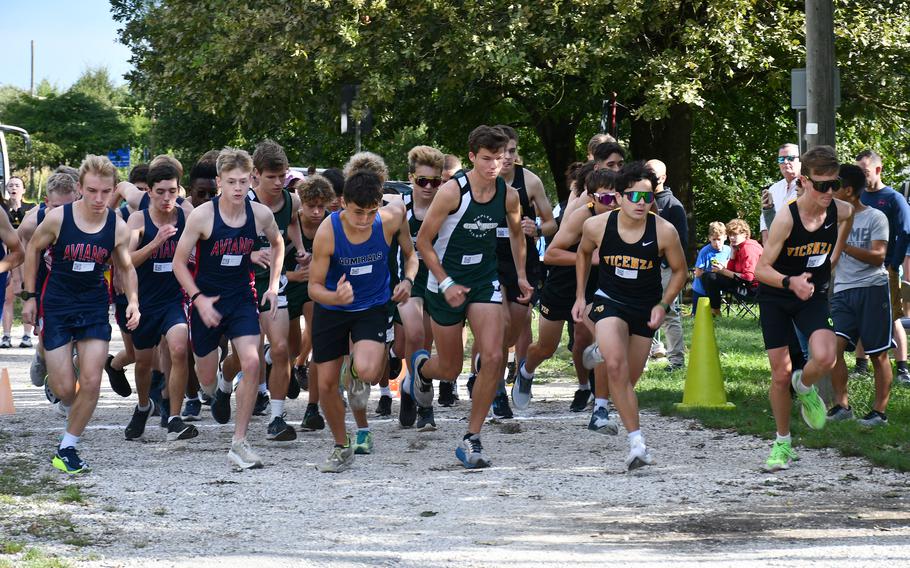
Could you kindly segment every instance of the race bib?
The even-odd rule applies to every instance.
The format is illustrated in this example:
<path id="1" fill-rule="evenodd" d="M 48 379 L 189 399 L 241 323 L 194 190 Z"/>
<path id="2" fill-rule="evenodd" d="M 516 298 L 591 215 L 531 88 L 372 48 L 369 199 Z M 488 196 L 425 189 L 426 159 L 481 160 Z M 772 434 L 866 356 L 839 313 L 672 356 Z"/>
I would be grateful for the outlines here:
<path id="1" fill-rule="evenodd" d="M 356 276 L 363 275 L 372 273 L 373 269 L 373 265 L 367 265 L 365 266 L 358 266 L 350 268 L 350 276 Z"/>
<path id="2" fill-rule="evenodd" d="M 815 268 L 823 265 L 827 257 L 827 254 L 818 255 L 810 256 L 807 261 L 807 268 Z"/>
<path id="3" fill-rule="evenodd" d="M 618 277 L 626 279 L 637 279 L 638 274 L 638 270 L 633 270 L 616 267 L 615 269 L 615 273 Z"/>
<path id="4" fill-rule="evenodd" d="M 483 258 L 483 254 L 476 254 L 474 255 L 465 255 L 462 257 L 461 264 L 464 265 L 472 265 L 479 264 Z"/>
<path id="5" fill-rule="evenodd" d="M 94 270 L 95 266 L 95 262 L 74 261 L 72 265 L 72 271 L 77 272 L 90 272 Z"/>
<path id="6" fill-rule="evenodd" d="M 153 272 L 158 273 L 167 273 L 173 271 L 172 266 L 172 262 L 155 262 L 153 265 Z"/>
<path id="7" fill-rule="evenodd" d="M 497 227 L 496 232 L 496 236 L 499 238 L 509 238 L 510 234 L 509 233 L 509 228 L 507 227 Z"/>
<path id="8" fill-rule="evenodd" d="M 221 262 L 221 266 L 226 267 L 235 267 L 240 265 L 243 259 L 243 255 L 223 255 Z"/>

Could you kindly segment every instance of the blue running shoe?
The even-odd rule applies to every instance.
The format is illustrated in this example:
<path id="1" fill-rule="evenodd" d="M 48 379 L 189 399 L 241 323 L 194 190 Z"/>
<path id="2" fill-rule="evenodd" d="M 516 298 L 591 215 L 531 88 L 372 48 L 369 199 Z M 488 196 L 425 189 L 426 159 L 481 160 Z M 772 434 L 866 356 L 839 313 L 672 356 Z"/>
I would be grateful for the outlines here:
<path id="1" fill-rule="evenodd" d="M 230 421 L 231 413 L 231 393 L 226 393 L 217 387 L 211 407 L 212 417 L 220 424 L 225 424 Z"/>
<path id="2" fill-rule="evenodd" d="M 202 402 L 199 397 L 192 399 L 186 398 L 184 404 L 184 408 L 181 414 L 181 417 L 184 422 L 194 422 L 200 420 Z"/>
<path id="3" fill-rule="evenodd" d="M 52 460 L 52 466 L 67 474 L 79 474 L 85 472 L 90 471 L 88 464 L 80 458 L 75 448 L 70 446 L 65 448 L 58 449 Z"/>
<path id="4" fill-rule="evenodd" d="M 426 408 L 433 406 L 434 392 L 432 381 L 428 382 L 422 376 L 419 371 L 420 366 L 429 358 L 429 353 L 422 349 L 415 352 L 411 359 L 411 368 L 413 376 L 410 375 L 406 377 L 404 385 L 406 390 L 418 406 Z"/>
<path id="5" fill-rule="evenodd" d="M 609 410 L 605 407 L 597 407 L 593 413 L 589 422 L 588 430 L 603 434 L 615 435 L 618 434 L 619 426 L 617 422 L 609 415 Z"/>
<path id="6" fill-rule="evenodd" d="M 465 467 L 469 469 L 482 468 L 491 467 L 491 462 L 483 456 L 482 451 L 483 450 L 479 435 L 475 434 L 465 436 L 456 449 L 455 454 Z"/>

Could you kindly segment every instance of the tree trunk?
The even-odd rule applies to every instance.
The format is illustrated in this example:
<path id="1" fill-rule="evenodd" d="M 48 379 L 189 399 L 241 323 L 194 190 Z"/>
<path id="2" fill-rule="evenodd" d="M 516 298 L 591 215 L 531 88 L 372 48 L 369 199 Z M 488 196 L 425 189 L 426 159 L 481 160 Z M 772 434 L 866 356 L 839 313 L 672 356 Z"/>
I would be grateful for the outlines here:
<path id="1" fill-rule="evenodd" d="M 698 241 L 695 237 L 694 198 L 691 186 L 691 141 L 693 126 L 692 109 L 687 105 L 678 104 L 671 107 L 668 117 L 656 121 L 632 120 L 630 150 L 633 158 L 642 160 L 659 159 L 667 165 L 667 185 L 681 202 L 686 210 L 689 228 L 687 258 L 693 258 Z"/>
<path id="2" fill-rule="evenodd" d="M 536 122 L 535 128 L 545 149 L 551 172 L 555 183 L 558 201 L 562 202 L 568 198 L 569 190 L 565 178 L 565 171 L 571 163 L 577 160 L 575 141 L 577 129 L 577 123 L 567 118 L 558 118 L 545 116 Z"/>

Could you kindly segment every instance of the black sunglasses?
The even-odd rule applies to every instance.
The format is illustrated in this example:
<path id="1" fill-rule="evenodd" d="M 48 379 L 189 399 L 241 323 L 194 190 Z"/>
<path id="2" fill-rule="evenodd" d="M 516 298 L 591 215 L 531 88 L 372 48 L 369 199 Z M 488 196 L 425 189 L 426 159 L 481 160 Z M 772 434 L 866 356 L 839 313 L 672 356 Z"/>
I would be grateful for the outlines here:
<path id="1" fill-rule="evenodd" d="M 438 188 L 442 184 L 442 180 L 441 176 L 433 177 L 425 177 L 421 176 L 415 178 L 414 183 L 419 186 L 423 188 L 430 186 L 433 188 Z"/>
<path id="2" fill-rule="evenodd" d="M 808 176 L 805 177 L 811 182 L 813 189 L 821 193 L 827 193 L 830 191 L 836 191 L 840 190 L 842 186 L 842 181 L 840 177 L 833 180 L 827 180 L 823 181 L 815 180 Z M 797 186 L 802 187 L 801 181 L 797 179 Z"/>

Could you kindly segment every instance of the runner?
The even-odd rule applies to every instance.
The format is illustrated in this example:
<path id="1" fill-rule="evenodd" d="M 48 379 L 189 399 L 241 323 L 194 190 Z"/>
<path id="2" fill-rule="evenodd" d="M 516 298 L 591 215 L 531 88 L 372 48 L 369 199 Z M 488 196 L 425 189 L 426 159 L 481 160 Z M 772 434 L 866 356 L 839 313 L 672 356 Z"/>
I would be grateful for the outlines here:
<path id="1" fill-rule="evenodd" d="M 673 301 L 686 282 L 688 272 L 684 253 L 674 226 L 651 212 L 657 180 L 653 171 L 642 162 L 634 162 L 623 167 L 616 184 L 619 203 L 618 210 L 586 220 L 576 262 L 576 300 L 571 313 L 578 324 L 584 321 L 585 315 L 594 323 L 597 344 L 604 359 L 610 394 L 627 432 L 630 450 L 625 462 L 629 470 L 652 464 L 653 459 L 641 433 L 637 400 L 634 389 L 648 358 L 653 334 L 660 327 Z M 587 307 L 586 286 L 592 255 L 596 249 L 599 257 L 598 286 L 591 308 Z M 673 272 L 668 285 L 662 289 L 660 263 L 663 256 Z"/>
<path id="2" fill-rule="evenodd" d="M 5 286 L 0 288 L 4 293 L 4 301 L 2 307 L 2 322 L 3 334 L 0 338 L 0 348 L 12 348 L 11 330 L 13 321 L 15 301 L 19 293 L 23 288 L 22 268 L 15 268 L 9 271 L 8 282 L 4 281 Z M 28 212 L 35 207 L 34 203 L 24 202 L 25 187 L 22 178 L 17 176 L 11 176 L 7 182 L 8 199 L 4 202 L 0 199 L 4 211 L 14 230 L 18 228 Z M 22 348 L 32 347 L 32 326 L 28 324 L 23 324 L 23 335 L 18 346 Z"/>
<path id="3" fill-rule="evenodd" d="M 24 251 L 25 250 L 37 227 L 45 218 L 47 213 L 55 208 L 75 201 L 78 196 L 77 188 L 78 176 L 74 178 L 65 173 L 55 173 L 48 178 L 45 190 L 45 202 L 34 208 L 28 213 L 21 223 L 17 232 Z M 33 385 L 37 387 L 46 386 L 47 371 L 42 342 L 39 333 L 33 359 L 30 365 L 30 378 Z M 36 259 L 38 267 L 34 290 L 42 290 L 47 274 L 50 263 L 50 253 L 47 249 L 40 258 Z M 40 294 L 36 299 L 36 313 L 41 313 Z"/>
<path id="4" fill-rule="evenodd" d="M 373 449 L 373 436 L 367 421 L 366 410 L 371 384 L 376 384 L 385 373 L 387 348 L 385 341 L 388 324 L 387 303 L 391 299 L 398 302 L 407 301 L 417 268 L 417 260 L 406 232 L 400 230 L 406 222 L 404 207 L 398 200 L 382 208 L 382 181 L 373 172 L 357 171 L 346 179 L 342 200 L 343 210 L 332 214 L 316 233 L 310 270 L 309 293 L 315 303 L 313 318 L 313 360 L 318 368 L 320 401 L 336 445 L 328 459 L 316 468 L 323 472 L 340 472 L 350 467 L 356 454 L 370 454 Z M 397 232 L 405 259 L 405 277 L 391 295 L 389 288 L 388 259 L 390 244 Z M 345 410 L 338 388 L 339 371 L 358 427 L 356 441 L 352 444 L 344 424 Z M 349 354 L 349 362 L 343 365 L 344 357 Z"/>
<path id="5" fill-rule="evenodd" d="M 134 330 L 139 321 L 136 274 L 128 254 L 129 231 L 125 223 L 107 207 L 107 201 L 115 189 L 117 170 L 106 157 L 87 155 L 81 166 L 78 189 L 82 196 L 80 200 L 52 210 L 37 227 L 29 243 L 26 257 L 23 320 L 33 324 L 40 315 L 36 313 L 35 290 L 30 287 L 37 280 L 39 256 L 44 249 L 51 246 L 52 265 L 42 290 L 40 324 L 51 390 L 60 400 L 60 409 L 68 415 L 67 427 L 51 464 L 65 473 L 76 474 L 87 470 L 89 466 L 79 457 L 76 447 L 98 401 L 102 371 L 111 335 L 111 328 L 108 322 L 109 288 L 104 277 L 104 267 L 110 260 L 122 272 L 129 303 L 127 309 L 128 327 Z M 79 363 L 79 389 L 77 393 L 72 359 L 74 342 L 77 350 Z"/>
<path id="6" fill-rule="evenodd" d="M 319 174 L 314 174 L 301 182 L 298 186 L 297 193 L 301 205 L 298 217 L 304 251 L 308 254 L 299 257 L 288 254 L 286 258 L 293 264 L 287 274 L 289 282 L 286 288 L 291 333 L 290 346 L 291 352 L 305 357 L 312 349 L 312 332 L 314 304 L 308 293 L 308 284 L 312 259 L 313 245 L 317 230 L 325 218 L 327 207 L 336 197 L 329 181 Z M 299 386 L 308 391 L 308 402 L 300 428 L 308 432 L 325 429 L 325 422 L 319 411 L 319 402 L 318 373 L 315 366 L 311 369 L 303 365 L 297 379 L 302 379 Z M 305 328 L 301 334 L 299 317 L 304 316 Z"/>
<path id="7" fill-rule="evenodd" d="M 258 386 L 260 329 L 253 283 L 253 267 L 250 257 L 258 234 L 265 233 L 277 259 L 283 256 L 284 244 L 269 208 L 246 199 L 253 164 L 248 152 L 226 147 L 219 155 L 217 162 L 219 196 L 195 210 L 188 218 L 173 259 L 174 274 L 191 300 L 190 333 L 198 377 L 202 387 L 210 396 L 214 395 L 212 414 L 217 422 L 224 424 L 230 420 L 232 383 L 222 377 L 215 383 L 219 359 L 218 347 L 222 337 L 227 337 L 238 354 L 244 378 L 239 384 L 234 434 L 227 458 L 240 469 L 262 467 L 262 461 L 249 445 L 246 437 Z M 271 265 L 269 285 L 259 304 L 270 306 L 272 316 L 278 315 L 277 293 L 281 268 L 279 262 Z M 190 274 L 187 264 L 195 248 L 196 274 Z"/>
<path id="8" fill-rule="evenodd" d="M 541 180 L 537 175 L 516 163 L 518 156 L 518 134 L 512 127 L 505 125 L 496 126 L 510 138 L 505 151 L 500 175 L 506 184 L 517 190 L 521 206 L 521 228 L 525 236 L 526 246 L 525 268 L 529 284 L 536 290 L 540 282 L 541 270 L 535 239 L 542 236 L 550 237 L 555 234 L 557 226 Z M 497 229 L 497 245 L 498 275 L 503 291 L 503 315 L 505 319 L 504 358 L 508 356 L 508 350 L 515 345 L 518 361 L 525 358 L 527 347 L 527 337 L 524 346 L 519 349 L 519 339 L 526 331 L 530 336 L 530 310 L 534 297 L 522 302 L 517 299 L 523 294 L 517 284 L 516 264 L 512 258 L 508 223 L 504 219 Z M 503 418 L 512 418 L 512 413 L 506 388 L 506 378 L 502 379 L 499 384 L 493 404 L 493 413 Z M 534 219 L 538 217 L 542 220 L 539 227 Z"/>
<path id="9" fill-rule="evenodd" d="M 155 349 L 163 337 L 165 342 L 161 358 L 169 363 L 166 383 L 170 408 L 161 412 L 167 419 L 167 439 L 171 441 L 188 439 L 198 436 L 195 426 L 185 424 L 180 415 L 187 379 L 188 328 L 184 302 L 185 296 L 173 272 L 173 258 L 176 247 L 185 226 L 184 212 L 176 205 L 179 171 L 166 161 L 150 167 L 147 177 L 150 199 L 150 208 L 132 213 L 127 224 L 131 232 L 130 252 L 139 282 L 139 305 L 142 316 L 132 335 L 136 358 L 135 377 L 139 402 L 125 431 L 126 440 L 138 439 L 143 435 L 148 418 L 152 413 L 154 403 L 150 398 L 151 374 L 155 359 Z"/>
<path id="10" fill-rule="evenodd" d="M 613 210 L 618 206 L 615 188 L 617 176 L 612 170 L 602 169 L 591 172 L 584 181 L 584 188 L 589 199 L 587 205 L 576 209 L 568 219 L 564 220 L 545 256 L 545 263 L 551 266 L 541 294 L 538 340 L 528 348 L 528 358 L 519 364 L 519 373 L 512 389 L 512 399 L 517 409 L 526 409 L 530 403 L 532 384 L 537 367 L 554 354 L 560 342 L 564 323 L 571 320 L 576 286 L 576 272 L 575 268 L 578 247 L 584 224 L 591 217 Z M 599 431 L 606 428 L 615 434 L 617 425 L 608 416 L 608 390 L 607 381 L 597 381 L 598 391 L 589 429 Z M 594 340 L 587 325 L 575 326 L 573 358 L 580 363 L 582 350 Z M 596 277 L 589 277 L 586 289 L 588 302 L 593 301 L 593 294 L 596 287 Z M 591 390 L 580 388 L 582 395 L 576 394 L 576 398 L 583 397 L 582 411 L 586 405 Z M 583 377 L 587 386 L 588 370 L 579 364 L 577 370 L 580 381 Z"/>
<path id="11" fill-rule="evenodd" d="M 755 271 L 759 285 L 760 322 L 772 373 L 770 400 L 778 434 L 764 467 L 769 472 L 787 469 L 796 455 L 791 446 L 790 426 L 791 386 L 800 402 L 802 417 L 810 428 L 822 429 L 826 421 L 826 407 L 813 384 L 833 369 L 836 361 L 836 338 L 829 310 L 828 295 L 832 266 L 839 258 L 851 230 L 853 207 L 834 198 L 830 190 L 840 189 L 839 166 L 834 149 L 829 146 L 816 146 L 801 156 L 801 174 L 798 182 L 803 194 L 776 215 L 770 229 L 769 238 Z M 794 326 L 808 337 L 811 357 L 801 371 L 792 369 L 789 347 L 794 333 Z"/>
<path id="12" fill-rule="evenodd" d="M 502 339 L 505 327 L 502 318 L 502 297 L 497 272 L 495 230 L 504 218 L 508 219 L 512 252 L 516 265 L 517 285 L 521 293 L 516 299 L 523 302 L 530 300 L 533 290 L 525 277 L 526 242 L 522 231 L 519 193 L 508 187 L 499 175 L 509 138 L 499 129 L 483 125 L 474 129 L 468 138 L 469 158 L 475 168 L 466 173 L 461 172 L 440 188 L 428 210 L 418 234 L 417 247 L 429 270 L 425 303 L 433 322 L 433 335 L 438 354 L 431 356 L 425 349 L 415 352 L 411 364 L 415 377 L 407 376 L 402 387 L 419 405 L 430 406 L 433 399 L 432 379 L 454 381 L 461 370 L 464 353 L 462 330 L 466 318 L 471 325 L 480 360 L 467 431 L 456 450 L 456 455 L 467 468 L 489 467 L 492 463 L 482 452 L 480 432 L 496 392 L 503 367 Z"/>

